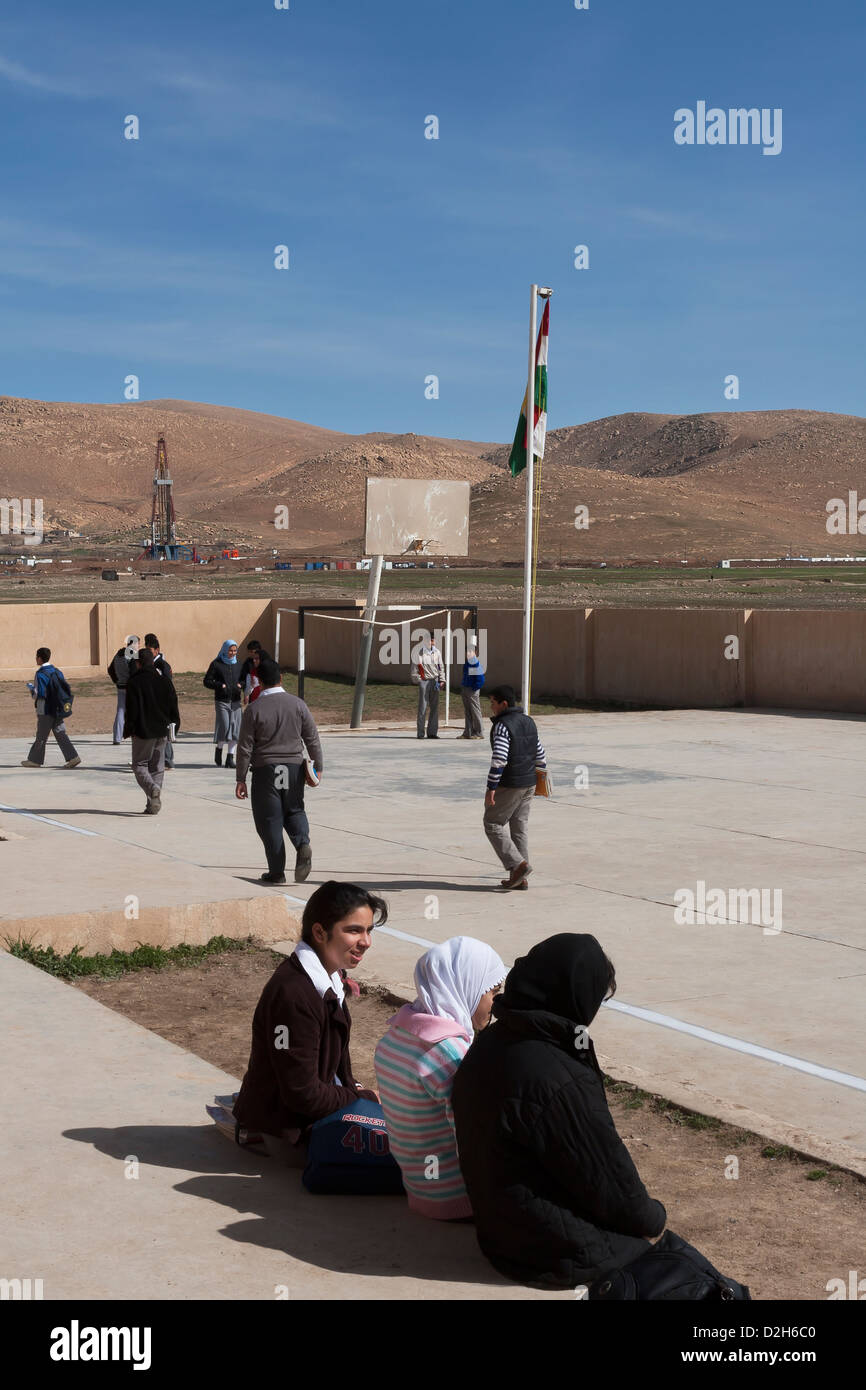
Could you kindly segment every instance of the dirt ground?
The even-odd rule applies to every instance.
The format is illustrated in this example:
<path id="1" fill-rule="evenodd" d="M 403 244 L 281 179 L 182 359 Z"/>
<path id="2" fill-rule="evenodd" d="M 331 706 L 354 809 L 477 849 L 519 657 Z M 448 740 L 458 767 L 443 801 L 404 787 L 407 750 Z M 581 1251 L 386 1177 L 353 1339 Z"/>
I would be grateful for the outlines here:
<path id="1" fill-rule="evenodd" d="M 683 568 L 670 561 L 662 566 L 538 570 L 536 600 L 538 607 L 638 607 L 848 609 L 866 606 L 866 571 L 862 565 L 827 567 L 716 570 L 703 565 Z M 369 576 L 364 572 L 252 571 L 213 573 L 211 566 L 165 567 L 156 578 L 143 582 L 139 573 L 120 570 L 117 583 L 102 582 L 99 572 L 64 572 L 58 564 L 29 568 L 0 566 L 0 603 L 156 601 L 225 598 L 278 598 L 288 603 L 347 602 L 365 598 Z M 522 570 L 455 566 L 447 571 L 385 571 L 379 603 L 437 603 L 471 602 L 482 606 L 522 608 Z"/>
<path id="2" fill-rule="evenodd" d="M 116 698 L 112 690 L 103 694 L 80 693 L 78 683 L 72 682 L 75 697 L 73 713 L 66 722 L 68 732 L 74 743 L 76 735 L 104 734 L 110 743 L 116 707 Z M 24 682 L 0 682 L 0 706 L 2 710 L 3 737 L 33 737 L 36 727 L 33 703 Z M 214 717 L 212 697 L 202 700 L 185 700 L 181 713 L 184 723 L 184 734 L 199 731 L 212 732 Z M 50 752 L 53 740 L 48 740 Z M 182 745 L 184 735 L 179 739 Z"/>
<path id="3" fill-rule="evenodd" d="M 107 678 L 103 681 L 92 680 L 72 681 L 74 700 L 73 712 L 67 721 L 68 732 L 74 743 L 76 735 L 103 734 L 110 739 L 116 707 L 114 690 Z M 320 728 L 332 725 L 348 727 L 354 690 L 352 681 L 307 676 L 304 697 Z M 193 732 L 212 734 L 214 721 L 213 698 L 202 687 L 202 674 L 194 672 L 174 673 L 182 724 L 179 740 L 181 762 L 184 739 Z M 376 727 L 376 720 L 414 722 L 417 708 L 417 688 L 411 685 L 369 682 L 366 690 L 364 720 L 367 727 Z M 24 681 L 0 681 L 0 703 L 3 737 L 32 737 L 36 729 L 33 703 Z M 533 714 L 581 712 L 578 708 L 561 703 L 545 704 L 543 697 L 534 701 Z M 452 691 L 451 724 L 456 734 L 464 721 L 459 693 Z M 291 693 L 297 693 L 297 676 L 286 671 L 282 683 Z"/>
<path id="4" fill-rule="evenodd" d="M 848 1279 L 849 1269 L 862 1272 L 866 1237 L 866 1181 L 788 1153 L 747 1132 L 685 1113 L 633 1088 L 614 1082 L 607 1087 L 613 1117 L 650 1193 L 665 1203 L 671 1228 L 697 1246 L 723 1272 L 749 1285 L 754 1299 L 824 1300 L 829 1279 Z M 212 957 L 199 966 L 134 972 L 113 981 L 86 977 L 74 983 L 95 999 L 241 1080 L 248 1062 L 252 1016 L 263 986 L 282 958 L 264 948 Z M 357 1080 L 374 1087 L 373 1051 L 397 1006 L 372 992 L 352 1001 L 352 1057 Z M 202 1095 L 202 1107 L 213 1098 Z"/>

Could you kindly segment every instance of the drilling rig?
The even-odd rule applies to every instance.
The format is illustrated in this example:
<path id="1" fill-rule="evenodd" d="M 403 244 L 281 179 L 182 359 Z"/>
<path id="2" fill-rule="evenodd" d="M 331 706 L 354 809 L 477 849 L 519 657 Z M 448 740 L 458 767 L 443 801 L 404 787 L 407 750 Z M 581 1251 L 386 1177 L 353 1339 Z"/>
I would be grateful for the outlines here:
<path id="1" fill-rule="evenodd" d="M 187 545 L 178 545 L 176 537 L 176 517 L 172 491 L 172 480 L 169 473 L 165 436 L 160 435 L 157 441 L 152 503 L 151 536 L 144 553 L 149 559 L 178 560 L 196 560 L 195 547 Z"/>

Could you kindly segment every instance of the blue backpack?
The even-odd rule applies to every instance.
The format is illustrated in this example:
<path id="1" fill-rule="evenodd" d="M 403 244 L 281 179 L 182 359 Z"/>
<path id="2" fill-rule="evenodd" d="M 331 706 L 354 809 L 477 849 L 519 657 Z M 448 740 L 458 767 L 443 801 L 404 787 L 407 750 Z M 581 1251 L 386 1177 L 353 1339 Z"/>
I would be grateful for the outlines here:
<path id="1" fill-rule="evenodd" d="M 72 711 L 74 695 L 62 674 L 53 668 L 49 679 L 44 700 L 45 714 L 55 718 L 66 718 Z"/>
<path id="2" fill-rule="evenodd" d="M 377 1102 L 360 1098 L 348 1106 L 314 1123 L 310 1132 L 307 1164 L 301 1180 L 309 1192 L 319 1194 L 395 1195 L 404 1193 L 401 1170 L 391 1154 L 384 1113 Z"/>

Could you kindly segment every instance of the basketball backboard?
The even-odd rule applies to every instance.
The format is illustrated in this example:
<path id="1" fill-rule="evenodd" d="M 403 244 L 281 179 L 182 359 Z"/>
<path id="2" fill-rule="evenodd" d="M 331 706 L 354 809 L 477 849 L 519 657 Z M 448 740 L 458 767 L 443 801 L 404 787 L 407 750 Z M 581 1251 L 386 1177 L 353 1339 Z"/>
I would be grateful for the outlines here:
<path id="1" fill-rule="evenodd" d="M 365 554 L 389 556 L 419 555 L 432 556 L 468 556 L 470 482 L 417 479 L 368 478 L 366 484 L 366 509 Z"/>

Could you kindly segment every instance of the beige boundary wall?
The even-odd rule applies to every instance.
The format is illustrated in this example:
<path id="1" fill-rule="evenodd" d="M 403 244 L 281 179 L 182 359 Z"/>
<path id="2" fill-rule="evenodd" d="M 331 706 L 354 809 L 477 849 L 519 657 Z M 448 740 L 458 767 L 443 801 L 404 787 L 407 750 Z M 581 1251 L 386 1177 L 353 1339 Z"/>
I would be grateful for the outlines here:
<path id="1" fill-rule="evenodd" d="M 69 679 L 105 676 L 107 666 L 127 635 L 155 632 L 173 667 L 179 671 L 200 670 L 204 672 L 226 638 L 233 638 L 243 645 L 254 636 L 269 648 L 273 635 L 272 602 L 265 598 L 235 599 L 78 603 L 0 604 L 0 650 L 6 679 L 32 679 L 36 647 L 46 646 Z"/>
<path id="2" fill-rule="evenodd" d="M 866 713 L 866 611 L 829 612 L 816 610 L 606 609 L 541 609 L 536 612 L 533 645 L 533 692 L 536 698 L 546 695 L 580 701 L 691 708 L 768 707 Z M 362 625 L 312 618 L 308 611 L 305 627 L 305 666 L 308 673 L 354 676 Z M 522 617 L 521 610 L 478 608 L 478 629 L 486 634 L 488 683 L 506 682 L 520 688 Z M 283 610 L 280 622 L 280 658 L 282 666 L 297 669 L 297 618 Z M 406 682 L 407 667 L 381 663 L 379 656 L 381 629 L 374 642 L 370 678 Z M 426 625 L 422 616 L 410 617 L 409 634 Z M 445 627 L 441 614 L 431 621 L 436 631 Z M 274 601 L 273 608 L 291 609 L 291 601 Z M 458 686 L 461 673 L 455 668 L 452 683 Z"/>
<path id="3" fill-rule="evenodd" d="M 603 609 L 541 609 L 536 612 L 533 651 L 533 694 L 595 702 L 699 708 L 743 706 L 866 712 L 866 610 Z M 277 609 L 294 609 L 297 598 L 0 605 L 0 647 L 6 679 L 31 679 L 35 647 L 48 645 L 70 679 L 100 676 L 128 632 L 156 631 L 171 664 L 179 671 L 204 670 L 226 636 L 244 644 L 254 636 L 273 651 Z M 354 676 L 360 637 L 360 624 L 307 617 L 304 662 L 308 673 Z M 479 608 L 478 622 L 486 641 L 488 682 L 519 685 L 522 615 L 518 609 Z M 282 666 L 295 670 L 297 657 L 297 617 L 285 610 L 280 615 L 280 657 Z M 370 678 L 406 682 L 407 666 L 382 663 L 381 629 L 377 631 L 370 667 Z M 453 626 L 467 626 L 469 613 L 452 615 Z M 425 619 L 409 614 L 409 637 Z M 431 620 L 435 629 L 444 629 L 444 615 Z M 453 685 L 459 685 L 460 667 L 454 668 Z"/>

